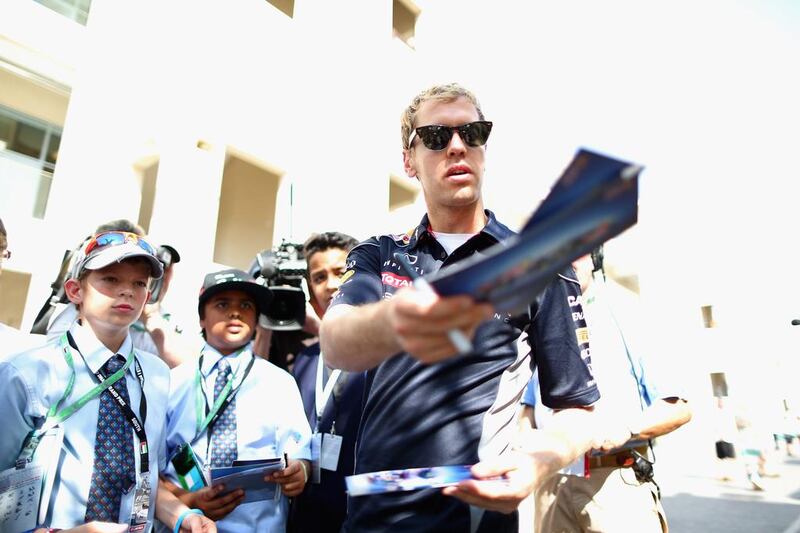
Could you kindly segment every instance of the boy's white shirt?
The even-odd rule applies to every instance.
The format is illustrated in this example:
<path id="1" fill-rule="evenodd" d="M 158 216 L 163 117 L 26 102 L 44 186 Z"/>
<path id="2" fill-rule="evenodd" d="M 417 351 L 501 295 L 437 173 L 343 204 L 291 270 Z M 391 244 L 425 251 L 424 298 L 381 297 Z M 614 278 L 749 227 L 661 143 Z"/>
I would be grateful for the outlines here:
<path id="1" fill-rule="evenodd" d="M 252 369 L 236 395 L 237 442 L 238 460 L 251 460 L 281 457 L 285 451 L 291 458 L 311 460 L 311 429 L 308 424 L 295 380 L 289 373 L 259 357 L 255 357 Z M 195 378 L 198 367 L 198 358 L 193 358 L 172 370 L 172 386 L 169 397 L 167 436 L 167 454 L 171 454 L 182 444 L 195 437 L 197 424 Z M 217 524 L 220 531 L 261 531 L 284 530 L 288 516 L 288 500 L 284 497 L 278 502 L 254 502 L 241 505 Z M 203 349 L 202 376 L 207 405 L 212 405 L 218 362 L 223 357 L 227 357 L 235 377 L 233 387 L 237 386 L 252 355 L 252 344 L 237 355 L 224 356 L 207 343 Z M 211 450 L 205 433 L 194 444 L 193 448 L 202 468 L 206 464 Z M 168 465 L 165 474 L 172 483 L 179 484 L 172 465 Z"/>

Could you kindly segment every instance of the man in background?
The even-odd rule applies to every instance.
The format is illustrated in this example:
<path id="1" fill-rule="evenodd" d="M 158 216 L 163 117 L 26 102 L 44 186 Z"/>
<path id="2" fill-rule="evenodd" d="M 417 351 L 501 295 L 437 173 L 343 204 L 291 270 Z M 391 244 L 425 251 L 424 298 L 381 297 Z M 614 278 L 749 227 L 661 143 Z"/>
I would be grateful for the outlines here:
<path id="1" fill-rule="evenodd" d="M 365 380 L 364 372 L 351 373 L 332 369 L 326 365 L 320 352 L 320 343 L 316 342 L 300 353 L 294 361 L 293 372 L 299 386 L 307 418 L 312 429 L 312 453 L 317 452 L 317 460 L 312 463 L 313 474 L 303 493 L 294 501 L 290 530 L 298 532 L 338 533 L 346 516 L 347 499 L 344 478 L 353 473 L 355 447 L 361 411 Z M 349 250 L 358 243 L 353 237 L 337 232 L 326 232 L 313 235 L 304 243 L 303 250 L 308 264 L 307 279 L 310 292 L 310 305 L 319 319 L 323 318 L 333 296 L 340 286 L 342 276 L 346 270 L 346 260 Z M 331 462 L 319 460 L 319 455 L 326 457 L 332 452 L 335 456 Z"/>
<path id="2" fill-rule="evenodd" d="M 641 315 L 634 295 L 612 280 L 605 281 L 602 245 L 591 254 L 576 260 L 573 264 L 581 290 L 582 315 L 575 316 L 580 324 L 588 328 L 593 373 L 603 396 L 595 406 L 600 428 L 594 450 L 546 481 L 536 492 L 535 532 L 540 533 L 568 531 L 613 533 L 630 531 L 633 523 L 637 532 L 667 532 L 667 521 L 660 499 L 660 490 L 654 479 L 654 457 L 650 451 L 650 440 L 675 430 L 690 420 L 691 411 L 679 388 L 645 358 L 647 345 L 638 340 L 642 332 L 633 321 Z M 530 409 L 536 405 L 537 423 L 544 427 L 552 413 L 541 404 L 537 383 L 535 379 L 527 390 L 523 402 Z"/>

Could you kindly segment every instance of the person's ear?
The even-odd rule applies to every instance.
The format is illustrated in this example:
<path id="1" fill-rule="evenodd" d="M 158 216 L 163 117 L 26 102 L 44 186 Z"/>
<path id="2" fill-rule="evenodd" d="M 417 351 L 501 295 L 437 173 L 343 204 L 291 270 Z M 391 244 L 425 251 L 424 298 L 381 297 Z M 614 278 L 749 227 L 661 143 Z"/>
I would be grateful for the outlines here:
<path id="1" fill-rule="evenodd" d="M 411 149 L 407 149 L 403 151 L 403 159 L 404 169 L 406 173 L 409 178 L 413 178 L 417 177 L 417 171 L 415 167 L 415 163 L 411 154 Z"/>
<path id="2" fill-rule="evenodd" d="M 77 305 L 82 303 L 83 292 L 81 282 L 82 281 L 72 278 L 64 281 L 64 287 L 66 295 L 70 302 Z"/>

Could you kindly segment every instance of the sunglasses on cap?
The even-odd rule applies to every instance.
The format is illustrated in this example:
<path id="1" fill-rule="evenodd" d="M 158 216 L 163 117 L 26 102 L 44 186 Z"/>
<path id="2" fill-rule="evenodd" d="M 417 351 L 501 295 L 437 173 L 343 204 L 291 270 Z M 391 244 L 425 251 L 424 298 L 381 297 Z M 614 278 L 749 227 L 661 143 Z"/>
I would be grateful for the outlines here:
<path id="1" fill-rule="evenodd" d="M 91 238 L 85 246 L 83 252 L 88 257 L 93 250 L 109 246 L 115 246 L 124 244 L 128 242 L 135 244 L 150 255 L 156 256 L 156 251 L 150 244 L 138 235 L 134 233 L 119 231 L 111 231 L 98 234 Z"/>
<path id="2" fill-rule="evenodd" d="M 445 149 L 449 144 L 455 131 L 457 131 L 462 141 L 467 145 L 473 147 L 483 146 L 487 141 L 492 128 L 493 123 L 489 121 L 475 121 L 458 126 L 432 125 L 422 126 L 413 130 L 409 138 L 408 146 L 411 147 L 415 136 L 419 137 L 424 145 L 429 149 L 435 151 L 440 151 Z"/>

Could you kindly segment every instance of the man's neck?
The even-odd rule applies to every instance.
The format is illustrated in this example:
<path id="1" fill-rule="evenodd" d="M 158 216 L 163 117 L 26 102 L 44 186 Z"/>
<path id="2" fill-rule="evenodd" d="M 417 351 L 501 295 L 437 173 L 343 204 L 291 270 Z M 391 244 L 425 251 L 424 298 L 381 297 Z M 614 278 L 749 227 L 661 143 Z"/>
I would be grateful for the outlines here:
<path id="1" fill-rule="evenodd" d="M 462 207 L 439 207 L 435 210 L 428 209 L 428 218 L 430 226 L 432 230 L 440 233 L 476 234 L 481 231 L 485 226 L 488 220 L 483 209 L 482 202 L 479 201 L 474 204 Z"/>

